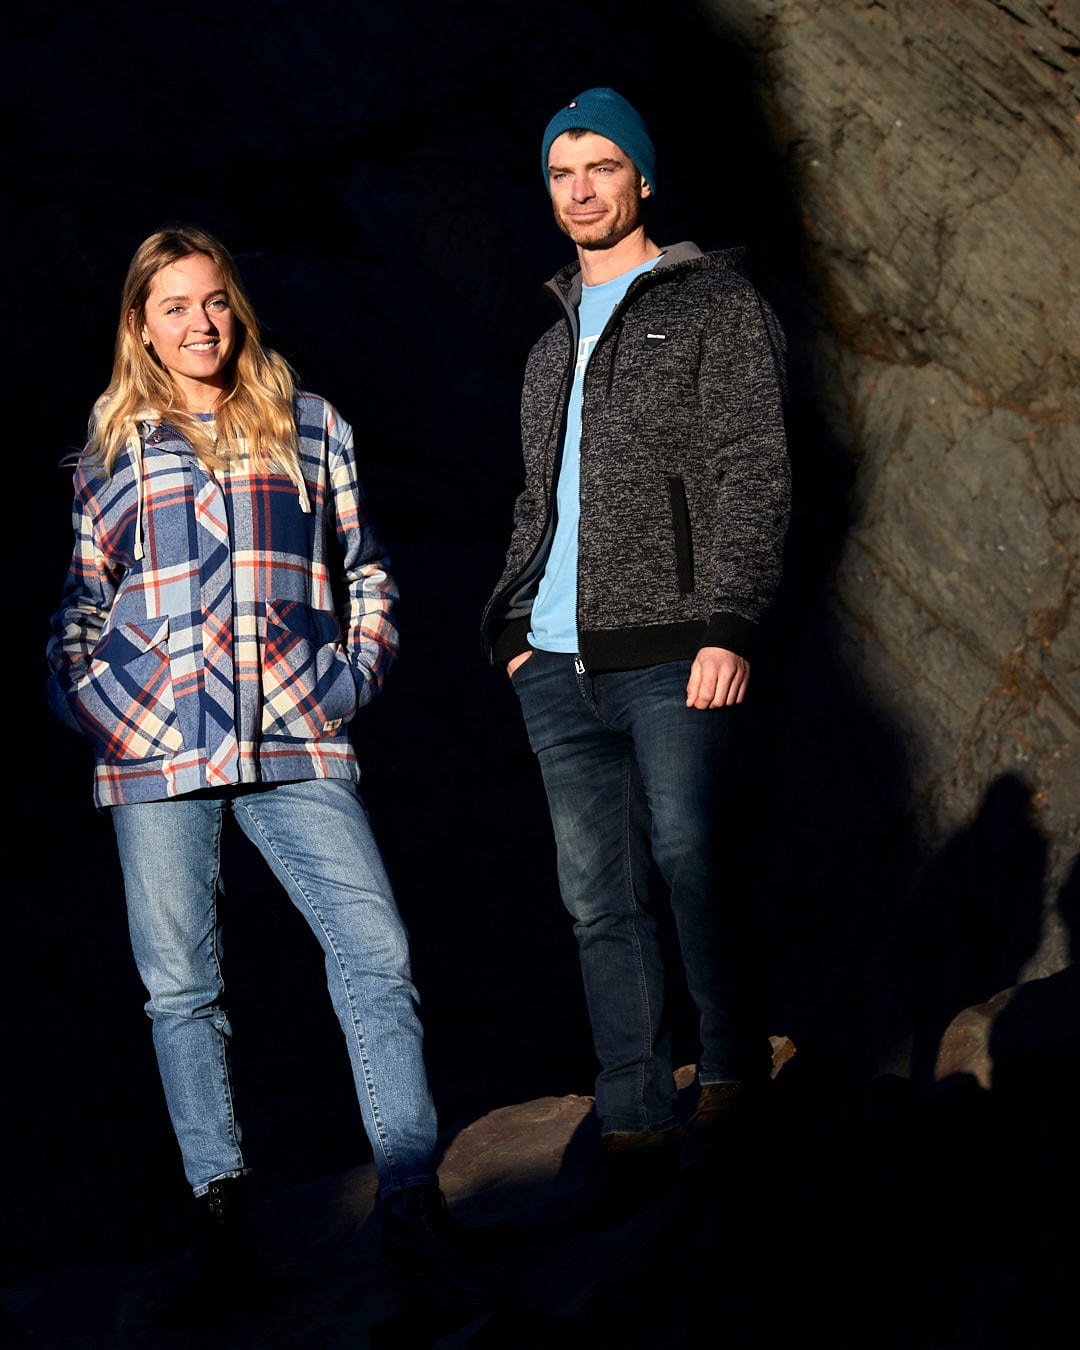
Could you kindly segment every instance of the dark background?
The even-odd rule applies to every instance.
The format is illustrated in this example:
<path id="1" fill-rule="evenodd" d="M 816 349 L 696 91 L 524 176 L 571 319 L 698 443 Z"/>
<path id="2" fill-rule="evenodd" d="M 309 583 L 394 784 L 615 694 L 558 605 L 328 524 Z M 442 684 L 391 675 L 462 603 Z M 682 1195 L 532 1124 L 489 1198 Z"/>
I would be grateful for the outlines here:
<path id="1" fill-rule="evenodd" d="M 401 588 L 402 655 L 384 695 L 356 721 L 364 788 L 411 933 L 434 1091 L 445 1126 L 508 1103 L 592 1089 L 593 1064 L 571 930 L 558 900 L 543 792 L 507 681 L 483 663 L 477 622 L 501 564 L 520 473 L 516 406 L 526 350 L 554 315 L 539 286 L 571 253 L 552 223 L 538 163 L 541 131 L 554 110 L 588 86 L 610 83 L 643 111 L 659 150 L 653 237 L 711 248 L 748 244 L 753 277 L 778 310 L 791 342 L 790 438 L 796 499 L 785 582 L 754 667 L 756 849 L 771 930 L 773 1031 L 792 1036 L 821 1079 L 859 1079 L 889 1059 L 911 1007 L 904 953 L 925 943 L 919 908 L 900 945 L 900 902 L 922 862 L 908 818 L 903 748 L 892 728 L 856 692 L 822 598 L 846 528 L 850 459 L 826 434 L 809 365 L 817 319 L 783 152 L 765 133 L 754 74 L 740 49 L 693 4 L 587 3 L 266 3 L 258 9 L 194 1 L 172 5 L 9 4 L 5 11 L 4 301 L 9 355 L 7 471 L 15 625 L 8 653 L 5 997 L 7 1266 L 15 1271 L 140 1250 L 166 1240 L 185 1194 L 128 946 L 111 826 L 91 805 L 89 751 L 46 711 L 44 646 L 70 552 L 68 452 L 81 446 L 89 407 L 108 380 L 121 280 L 135 246 L 161 224 L 188 219 L 217 233 L 236 256 L 271 344 L 354 426 L 364 482 Z M 269 1185 L 288 1185 L 366 1161 L 369 1156 L 316 945 L 244 841 L 228 844 L 227 960 L 247 1152 Z M 1020 787 L 995 816 L 993 835 L 1029 886 L 1002 969 L 966 971 L 967 987 L 987 995 L 1007 981 L 1034 940 L 1044 848 Z M 676 1015 L 685 1063 L 695 1054 L 678 987 Z M 982 854 L 976 837 L 950 856 L 961 871 Z M 935 991 L 934 1016 L 953 1006 L 950 988 Z"/>

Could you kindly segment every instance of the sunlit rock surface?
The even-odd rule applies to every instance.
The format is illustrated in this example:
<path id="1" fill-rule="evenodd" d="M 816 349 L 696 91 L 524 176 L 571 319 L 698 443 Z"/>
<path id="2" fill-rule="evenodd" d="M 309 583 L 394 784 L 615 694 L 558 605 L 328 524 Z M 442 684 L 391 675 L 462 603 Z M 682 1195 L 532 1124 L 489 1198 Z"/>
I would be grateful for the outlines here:
<path id="1" fill-rule="evenodd" d="M 721 31 L 740 32 L 761 75 L 761 104 L 797 195 L 807 280 L 811 283 L 809 377 L 826 411 L 826 424 L 851 460 L 850 529 L 839 554 L 833 605 L 849 670 L 902 737 L 911 792 L 926 839 L 939 840 L 972 821 L 993 782 L 1013 773 L 1029 787 L 1037 821 L 1048 837 L 1047 898 L 1052 899 L 1077 848 L 1080 615 L 1075 604 L 1080 478 L 1080 5 L 974 0 L 943 4 L 766 3 L 710 4 Z M 1060 942 L 1049 940 L 1024 968 L 1045 974 L 1065 957 Z"/>

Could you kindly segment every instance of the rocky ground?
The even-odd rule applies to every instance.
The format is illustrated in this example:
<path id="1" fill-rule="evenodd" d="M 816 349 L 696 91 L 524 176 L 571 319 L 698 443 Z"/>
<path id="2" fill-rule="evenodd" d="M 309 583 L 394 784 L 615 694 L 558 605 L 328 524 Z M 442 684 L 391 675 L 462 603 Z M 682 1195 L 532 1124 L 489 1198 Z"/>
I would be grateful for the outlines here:
<path id="1" fill-rule="evenodd" d="M 148 1253 L 143 1262 L 42 1272 L 3 1294 L 11 1327 L 5 1345 L 55 1350 L 188 1350 L 333 1350 L 337 1347 L 547 1348 L 571 1337 L 597 1347 L 683 1347 L 706 1339 L 735 1350 L 801 1345 L 872 1350 L 1046 1350 L 1074 1344 L 1073 1291 L 1080 1245 L 1075 1161 L 1061 1154 L 1044 1116 L 1041 1152 L 1023 1113 L 1004 1113 L 969 1079 L 956 1079 L 929 1098 L 915 1096 L 906 1080 L 883 1078 L 851 1094 L 810 1092 L 794 1063 L 774 1081 L 768 1120 L 733 1139 L 715 1172 L 680 1182 L 624 1223 L 580 1231 L 569 1219 L 595 1139 L 589 1097 L 546 1098 L 497 1110 L 447 1133 L 439 1172 L 456 1217 L 486 1233 L 517 1276 L 503 1304 L 472 1313 L 450 1312 L 390 1284 L 376 1264 L 377 1218 L 373 1169 L 369 1165 L 259 1198 L 258 1214 L 266 1281 L 231 1317 L 164 1323 L 153 1317 L 153 1290 L 169 1272 L 172 1254 Z M 692 1070 L 681 1071 L 683 1104 L 692 1103 Z"/>

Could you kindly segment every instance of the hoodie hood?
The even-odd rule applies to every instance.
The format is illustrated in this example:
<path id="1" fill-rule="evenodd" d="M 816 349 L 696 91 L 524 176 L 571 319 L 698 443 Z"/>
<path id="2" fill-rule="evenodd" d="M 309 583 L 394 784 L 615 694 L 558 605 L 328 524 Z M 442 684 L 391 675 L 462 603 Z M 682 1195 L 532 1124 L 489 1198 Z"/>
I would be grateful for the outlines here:
<path id="1" fill-rule="evenodd" d="M 697 266 L 734 271 L 747 277 L 747 250 L 741 246 L 705 253 L 693 241 L 683 241 L 664 247 L 661 256 L 648 275 L 654 277 L 671 268 Z M 552 275 L 545 285 L 564 305 L 575 309 L 580 300 L 582 283 L 580 266 L 576 259 Z"/>

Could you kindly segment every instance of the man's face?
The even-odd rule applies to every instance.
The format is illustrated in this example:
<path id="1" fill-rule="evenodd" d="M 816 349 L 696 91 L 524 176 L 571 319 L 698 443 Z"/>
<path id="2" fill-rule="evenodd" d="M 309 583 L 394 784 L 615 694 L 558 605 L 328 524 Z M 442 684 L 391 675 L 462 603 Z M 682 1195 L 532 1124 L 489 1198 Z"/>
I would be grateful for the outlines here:
<path id="1" fill-rule="evenodd" d="M 650 189 L 625 153 L 611 140 L 591 132 L 575 139 L 565 132 L 553 142 L 548 155 L 548 171 L 554 217 L 559 228 L 580 248 L 601 249 L 613 247 L 640 225 L 643 200 L 650 195 Z"/>

